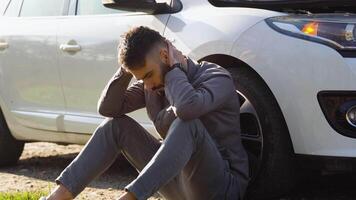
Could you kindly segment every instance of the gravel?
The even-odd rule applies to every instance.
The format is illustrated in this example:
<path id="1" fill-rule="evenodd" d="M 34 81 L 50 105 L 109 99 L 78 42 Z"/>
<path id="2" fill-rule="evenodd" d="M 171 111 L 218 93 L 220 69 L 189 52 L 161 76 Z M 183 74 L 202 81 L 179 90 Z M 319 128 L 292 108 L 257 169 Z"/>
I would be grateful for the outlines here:
<path id="1" fill-rule="evenodd" d="M 34 191 L 43 190 L 48 192 L 56 186 L 54 180 L 60 173 L 75 157 L 83 147 L 82 145 L 60 145 L 52 143 L 40 142 L 36 142 L 32 143 L 26 143 L 24 150 L 17 165 L 10 167 L 0 168 L 0 192 L 23 191 Z M 76 199 L 93 199 L 97 200 L 102 199 L 115 199 L 123 192 L 123 188 L 137 176 L 137 173 L 124 158 L 120 156 L 116 162 L 105 172 L 94 180 L 80 193 Z M 150 200 L 157 200 L 161 199 L 157 193 L 154 197 L 150 198 Z"/>
<path id="2" fill-rule="evenodd" d="M 10 167 L 0 168 L 0 192 L 23 191 L 34 191 L 43 190 L 48 192 L 56 186 L 54 180 L 60 173 L 75 157 L 83 147 L 82 145 L 58 145 L 53 143 L 39 142 L 33 143 L 26 143 L 24 151 L 17 165 Z M 348 174 L 320 175 L 315 175 L 310 177 L 302 183 L 290 194 L 284 197 L 279 198 L 279 200 L 352 200 L 356 199 L 356 191 L 354 187 L 356 184 L 356 173 L 346 173 Z M 76 199 L 93 199 L 97 200 L 104 199 L 115 199 L 123 192 L 123 188 L 137 176 L 137 172 L 131 166 L 121 155 L 118 160 L 105 172 L 94 180 L 86 187 L 84 191 L 80 193 Z M 163 199 L 157 194 L 148 200 L 159 200 Z"/>

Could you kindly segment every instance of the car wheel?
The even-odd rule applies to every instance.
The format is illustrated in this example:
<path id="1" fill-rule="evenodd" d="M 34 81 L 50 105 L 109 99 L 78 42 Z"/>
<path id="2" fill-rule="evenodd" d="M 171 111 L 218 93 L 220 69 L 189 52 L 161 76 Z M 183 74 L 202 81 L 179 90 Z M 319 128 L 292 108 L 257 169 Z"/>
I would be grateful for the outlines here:
<path id="1" fill-rule="evenodd" d="M 288 129 L 279 106 L 272 93 L 263 81 L 255 72 L 248 68 L 244 67 L 238 68 L 228 68 L 233 77 L 236 89 L 240 98 L 240 118 L 242 142 L 248 154 L 250 167 L 250 176 L 251 178 L 246 195 L 247 199 L 266 199 L 276 197 L 286 193 L 292 189 L 296 182 L 296 174 L 295 157 Z"/>
<path id="2" fill-rule="evenodd" d="M 24 146 L 24 142 L 16 140 L 11 134 L 9 130 L 5 120 L 2 113 L 0 113 L 0 167 L 4 166 L 8 166 L 16 164 L 18 160 L 22 153 Z"/>

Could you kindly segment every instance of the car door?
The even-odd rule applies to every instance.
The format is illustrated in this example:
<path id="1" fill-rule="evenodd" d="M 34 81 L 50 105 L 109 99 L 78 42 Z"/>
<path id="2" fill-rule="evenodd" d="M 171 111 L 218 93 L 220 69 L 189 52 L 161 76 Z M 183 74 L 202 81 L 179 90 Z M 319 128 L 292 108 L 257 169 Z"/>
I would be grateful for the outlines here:
<path id="1" fill-rule="evenodd" d="M 63 126 L 60 122 L 65 111 L 64 99 L 59 77 L 58 66 L 57 45 L 56 36 L 58 27 L 57 20 L 63 13 L 68 11 L 68 4 L 67 0 L 11 0 L 3 17 L 1 17 L 0 42 L 0 94 L 8 108 L 19 123 L 30 128 L 42 129 L 54 131 L 61 131 Z"/>
<path id="2" fill-rule="evenodd" d="M 71 3 L 70 10 L 73 15 L 67 17 L 62 19 L 59 24 L 58 45 L 61 50 L 59 54 L 59 65 L 66 106 L 66 112 L 64 118 L 65 131 L 80 133 L 92 133 L 103 119 L 97 112 L 97 103 L 102 90 L 106 84 L 118 67 L 117 56 L 117 46 L 121 35 L 131 27 L 138 25 L 144 25 L 155 29 L 161 33 L 163 33 L 165 25 L 168 19 L 168 15 L 151 15 L 140 12 L 126 11 L 106 8 L 97 0 L 79 0 Z M 150 122 L 144 109 L 139 110 L 129 114 L 149 130 L 155 132 L 152 123 Z M 136 80 L 132 79 L 131 83 Z"/>

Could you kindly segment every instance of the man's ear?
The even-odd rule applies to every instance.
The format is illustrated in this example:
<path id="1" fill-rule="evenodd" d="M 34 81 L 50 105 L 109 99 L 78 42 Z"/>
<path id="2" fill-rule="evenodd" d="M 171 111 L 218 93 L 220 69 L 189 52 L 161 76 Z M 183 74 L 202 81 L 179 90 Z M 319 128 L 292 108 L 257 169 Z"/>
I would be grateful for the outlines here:
<path id="1" fill-rule="evenodd" d="M 165 47 L 161 47 L 160 50 L 160 58 L 162 62 L 168 65 L 169 64 L 169 60 L 168 49 Z"/>

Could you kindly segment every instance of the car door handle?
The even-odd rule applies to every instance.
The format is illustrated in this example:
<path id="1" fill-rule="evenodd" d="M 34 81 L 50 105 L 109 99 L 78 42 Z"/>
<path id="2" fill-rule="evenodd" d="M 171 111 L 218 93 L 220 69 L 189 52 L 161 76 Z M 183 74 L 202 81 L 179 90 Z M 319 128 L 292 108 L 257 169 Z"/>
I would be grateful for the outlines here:
<path id="1" fill-rule="evenodd" d="M 61 43 L 60 48 L 62 51 L 71 52 L 76 52 L 81 50 L 81 46 L 76 44 L 62 44 Z"/>
<path id="2" fill-rule="evenodd" d="M 8 43 L 4 42 L 0 42 L 0 50 L 3 50 L 9 47 Z"/>

